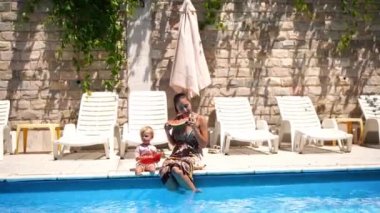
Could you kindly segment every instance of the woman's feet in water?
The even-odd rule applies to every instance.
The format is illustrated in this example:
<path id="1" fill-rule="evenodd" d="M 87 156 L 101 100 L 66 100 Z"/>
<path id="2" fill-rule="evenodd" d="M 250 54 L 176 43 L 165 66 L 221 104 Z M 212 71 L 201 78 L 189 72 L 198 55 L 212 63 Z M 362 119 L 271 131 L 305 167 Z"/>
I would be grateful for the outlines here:
<path id="1" fill-rule="evenodd" d="M 200 189 L 196 188 L 192 190 L 194 193 L 198 193 L 202 192 Z"/>

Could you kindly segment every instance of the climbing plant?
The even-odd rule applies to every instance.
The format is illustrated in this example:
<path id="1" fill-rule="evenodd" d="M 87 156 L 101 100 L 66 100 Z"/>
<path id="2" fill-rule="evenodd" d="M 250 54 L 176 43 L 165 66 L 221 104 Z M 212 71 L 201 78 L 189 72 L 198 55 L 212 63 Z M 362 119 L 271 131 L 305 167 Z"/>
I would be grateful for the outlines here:
<path id="1" fill-rule="evenodd" d="M 219 10 L 220 11 L 222 7 L 222 0 L 205 0 L 203 4 L 204 8 L 204 20 L 200 22 L 199 27 L 200 29 L 204 29 L 204 27 L 208 25 L 212 25 L 216 27 L 218 29 L 224 29 L 224 26 L 220 16 Z"/>
<path id="2" fill-rule="evenodd" d="M 111 73 L 111 78 L 103 81 L 103 85 L 106 90 L 114 90 L 117 86 L 119 82 L 120 72 L 124 65 L 125 59 L 125 44 L 124 40 L 125 25 L 125 21 L 127 17 L 132 15 L 136 7 L 140 6 L 143 1 L 139 0 L 51 0 L 52 5 L 49 11 L 48 21 L 58 26 L 61 30 L 61 35 L 60 39 L 61 43 L 57 56 L 61 56 L 64 49 L 70 47 L 74 50 L 73 62 L 79 74 L 94 62 L 96 51 L 105 51 L 106 55 L 105 62 Z M 22 16 L 24 20 L 28 20 L 29 14 L 34 12 L 35 8 L 42 0 L 26 0 Z M 86 72 L 82 81 L 82 90 L 88 92 L 90 89 L 90 74 Z"/>
<path id="3" fill-rule="evenodd" d="M 363 23 L 367 26 L 371 24 L 373 17 L 373 12 L 377 10 L 375 0 L 340 0 L 341 10 L 343 11 L 344 19 L 340 20 L 346 24 L 345 30 L 340 37 L 336 47 L 336 52 L 340 53 L 347 49 L 350 45 L 350 44 L 354 37 L 357 33 L 361 23 Z M 295 7 L 296 11 L 302 13 L 309 13 L 310 15 L 311 9 L 310 5 L 304 0 L 293 0 Z"/>

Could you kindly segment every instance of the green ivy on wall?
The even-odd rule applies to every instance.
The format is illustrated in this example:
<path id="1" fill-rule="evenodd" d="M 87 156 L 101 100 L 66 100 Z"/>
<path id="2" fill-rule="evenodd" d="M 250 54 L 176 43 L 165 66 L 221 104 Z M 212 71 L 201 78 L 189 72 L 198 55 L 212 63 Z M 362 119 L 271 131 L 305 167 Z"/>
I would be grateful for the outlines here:
<path id="1" fill-rule="evenodd" d="M 204 15 L 205 16 L 203 21 L 199 23 L 199 27 L 201 30 L 205 28 L 205 26 L 209 25 L 213 25 L 214 26 L 218 29 L 224 29 L 224 26 L 222 22 L 219 14 L 222 7 L 222 0 L 205 0 L 203 4 L 205 10 Z"/>
<path id="2" fill-rule="evenodd" d="M 345 22 L 346 26 L 345 30 L 341 36 L 336 47 L 336 52 L 341 53 L 347 49 L 348 49 L 356 33 L 357 34 L 360 23 L 364 23 L 368 26 L 371 22 L 373 18 L 371 11 L 372 9 L 372 12 L 377 9 L 375 4 L 375 0 L 340 0 L 342 12 L 347 17 L 341 21 Z M 293 0 L 295 7 L 296 11 L 302 13 L 306 13 L 311 14 L 311 9 L 308 3 L 304 0 Z"/>
<path id="3" fill-rule="evenodd" d="M 104 88 L 111 91 L 115 89 L 119 83 L 120 72 L 124 65 L 126 57 L 125 52 L 124 31 L 125 33 L 125 21 L 128 16 L 131 16 L 136 8 L 141 5 L 141 0 L 50 0 L 53 4 L 49 14 L 49 21 L 57 26 L 62 30 L 61 35 L 61 47 L 58 51 L 58 56 L 61 56 L 64 49 L 68 47 L 72 48 L 74 52 L 73 62 L 77 71 L 82 73 L 83 69 L 91 65 L 95 59 L 94 54 L 97 51 L 103 51 L 107 52 L 105 62 L 111 73 L 111 78 L 103 81 Z M 25 20 L 28 20 L 29 14 L 34 12 L 35 8 L 42 0 L 27 0 L 22 15 Z M 82 87 L 83 91 L 88 92 L 91 86 L 90 74 L 86 72 L 84 79 L 82 79 Z"/>

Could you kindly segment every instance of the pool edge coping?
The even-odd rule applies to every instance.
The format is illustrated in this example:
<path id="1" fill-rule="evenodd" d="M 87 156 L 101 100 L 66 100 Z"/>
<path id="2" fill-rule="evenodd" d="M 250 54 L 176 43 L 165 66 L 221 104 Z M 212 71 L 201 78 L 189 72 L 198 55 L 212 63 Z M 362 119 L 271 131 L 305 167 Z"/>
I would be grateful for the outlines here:
<path id="1" fill-rule="evenodd" d="M 212 171 L 198 170 L 194 172 L 194 176 L 206 176 L 229 175 L 248 175 L 271 174 L 279 174 L 302 173 L 307 173 L 330 172 L 344 172 L 361 171 L 380 170 L 380 165 L 372 166 L 357 166 L 335 167 L 331 167 L 289 168 L 281 169 L 283 168 L 273 169 L 256 169 L 248 170 L 250 169 L 234 170 L 230 171 L 226 170 L 216 170 Z M 151 175 L 148 173 L 140 176 L 136 176 L 133 172 L 111 172 L 106 173 L 92 174 L 63 174 L 29 175 L 22 175 L 4 176 L 0 176 L 0 182 L 14 182 L 37 181 L 62 180 L 77 180 L 100 179 L 109 179 L 132 178 L 141 178 L 158 177 L 158 174 Z"/>

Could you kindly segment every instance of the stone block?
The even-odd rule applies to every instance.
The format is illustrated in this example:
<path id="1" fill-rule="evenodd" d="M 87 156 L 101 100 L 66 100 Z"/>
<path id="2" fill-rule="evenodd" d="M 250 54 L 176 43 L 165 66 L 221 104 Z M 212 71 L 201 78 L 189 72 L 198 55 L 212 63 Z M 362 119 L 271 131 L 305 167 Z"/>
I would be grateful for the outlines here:
<path id="1" fill-rule="evenodd" d="M 294 81 L 293 77 L 281 77 L 280 86 L 285 87 L 292 87 L 294 85 Z"/>
<path id="2" fill-rule="evenodd" d="M 251 69 L 247 68 L 238 68 L 236 71 L 236 77 L 250 77 L 252 72 Z"/>
<path id="3" fill-rule="evenodd" d="M 5 89 L 9 86 L 8 85 L 9 82 L 4 80 L 0 80 L 0 89 Z M 3 73 L 1 72 L 0 72 L 1 75 Z"/>
<path id="4" fill-rule="evenodd" d="M 380 84 L 380 76 L 372 76 L 368 79 L 367 84 L 367 85 L 372 86 L 379 86 Z"/>
<path id="5" fill-rule="evenodd" d="M 364 86 L 362 92 L 364 94 L 378 94 L 379 92 L 379 87 L 377 86 L 371 86 L 367 85 L 369 86 Z"/>
<path id="6" fill-rule="evenodd" d="M 12 31 L 14 28 L 13 24 L 9 22 L 0 22 L 0 31 Z"/>
<path id="7" fill-rule="evenodd" d="M 46 109 L 47 105 L 47 101 L 45 100 L 39 99 L 35 99 L 30 101 L 30 105 L 31 109 L 36 110 L 42 110 Z"/>
<path id="8" fill-rule="evenodd" d="M 9 2 L 0 2 L 0 12 L 7 12 L 11 10 L 11 3 Z"/>
<path id="9" fill-rule="evenodd" d="M 282 67 L 282 63 L 281 59 L 271 58 L 265 61 L 265 66 L 268 67 Z"/>
<path id="10" fill-rule="evenodd" d="M 28 91 L 22 90 L 24 91 L 18 90 L 16 91 L 9 91 L 10 93 L 10 97 L 8 97 L 12 100 L 24 99 L 25 100 L 34 99 L 38 97 L 38 95 L 37 91 Z"/>
<path id="11" fill-rule="evenodd" d="M 314 95 L 324 95 L 326 94 L 322 94 L 322 88 L 319 86 L 308 86 L 306 87 L 307 89 L 307 94 Z"/>
<path id="12" fill-rule="evenodd" d="M 5 12 L 7 13 L 2 13 L 1 16 L 1 20 L 5 22 L 12 21 L 16 21 L 17 19 L 17 13 L 13 12 Z"/>
<path id="13" fill-rule="evenodd" d="M 65 71 L 63 70 L 59 72 L 59 79 L 64 81 L 67 80 L 74 80 L 78 79 L 78 73 L 75 71 Z"/>
<path id="14" fill-rule="evenodd" d="M 20 113 L 16 113 L 19 114 L 16 116 L 20 119 L 25 120 L 34 120 L 38 119 L 42 117 L 42 113 L 39 111 L 27 110 L 25 111 L 21 111 Z"/>
<path id="15" fill-rule="evenodd" d="M 290 58 L 283 58 L 285 59 L 281 59 L 280 58 L 282 67 L 289 68 L 293 67 L 294 65 L 295 60 Z"/>
<path id="16" fill-rule="evenodd" d="M 264 94 L 269 92 L 270 95 L 274 96 L 278 96 L 293 95 L 291 94 L 292 88 L 290 87 L 271 87 L 267 89 L 269 91 L 267 92 L 262 93 L 264 96 Z"/>
<path id="17" fill-rule="evenodd" d="M 3 89 L 0 89 L 0 99 L 9 99 L 8 96 L 8 91 Z"/>
<path id="18" fill-rule="evenodd" d="M 14 11 L 18 11 L 20 8 L 20 3 L 18 2 L 11 2 L 11 10 Z"/>
<path id="19" fill-rule="evenodd" d="M 173 49 L 166 49 L 165 53 L 164 51 L 164 56 L 162 57 L 166 58 L 170 58 L 174 57 L 175 53 L 175 50 Z"/>
<path id="20" fill-rule="evenodd" d="M 26 100 L 20 99 L 21 100 L 13 101 L 12 100 L 12 104 L 11 108 L 14 108 L 16 111 L 29 109 L 30 107 L 30 100 Z"/>
<path id="21" fill-rule="evenodd" d="M 0 32 L 0 38 L 2 38 L 2 40 L 7 41 L 12 41 L 16 39 L 16 37 L 15 33 L 10 31 L 5 31 L 7 32 Z"/>
<path id="22" fill-rule="evenodd" d="M 12 79 L 12 71 L 10 70 L 0 70 L 0 81 L 4 80 L 8 80 Z M 0 87 L 1 89 L 1 85 Z"/>
<path id="23" fill-rule="evenodd" d="M 267 72 L 268 76 L 279 77 L 285 77 L 291 75 L 293 72 L 294 74 L 294 69 L 290 68 L 284 68 L 280 66 L 276 67 L 271 67 L 267 69 Z"/>
<path id="24" fill-rule="evenodd" d="M 275 58 L 286 58 L 291 57 L 289 50 L 277 49 L 272 49 L 271 52 L 271 56 Z"/>
<path id="25" fill-rule="evenodd" d="M 319 76 L 321 72 L 321 69 L 318 67 L 306 67 L 304 70 L 305 75 L 310 76 Z"/>
<path id="26" fill-rule="evenodd" d="M 274 32 L 271 34 L 276 34 L 270 37 L 276 37 L 276 40 L 279 41 L 283 41 L 288 39 L 289 37 L 287 32 L 285 31 L 281 31 L 277 33 L 279 34 L 277 36 L 276 33 L 278 32 Z"/>
<path id="27" fill-rule="evenodd" d="M 243 96 L 243 97 L 252 95 L 254 91 L 254 89 L 253 88 L 243 87 L 238 87 L 236 91 L 235 95 L 240 97 Z"/>
<path id="28" fill-rule="evenodd" d="M 11 42 L 4 41 L 0 41 L 0 51 L 7 51 L 11 49 Z"/>
<path id="29" fill-rule="evenodd" d="M 150 55 L 152 59 L 160 59 L 164 56 L 163 55 L 161 50 L 151 50 L 151 51 Z"/>
<path id="30" fill-rule="evenodd" d="M 281 86 L 282 78 L 280 77 L 264 77 L 263 79 L 262 77 L 262 82 L 265 82 L 264 85 L 269 86 Z"/>
<path id="31" fill-rule="evenodd" d="M 294 40 L 286 40 L 281 42 L 282 44 L 281 46 L 286 49 L 291 49 L 295 47 L 296 45 L 296 41 Z"/>
<path id="32" fill-rule="evenodd" d="M 316 86 L 321 85 L 321 83 L 320 78 L 322 77 L 306 77 L 304 81 L 304 85 L 309 86 Z M 329 82 L 329 79 L 325 79 L 325 80 Z"/>
<path id="33" fill-rule="evenodd" d="M 13 59 L 14 55 L 12 51 L 0 51 L 0 60 L 9 61 Z"/>

